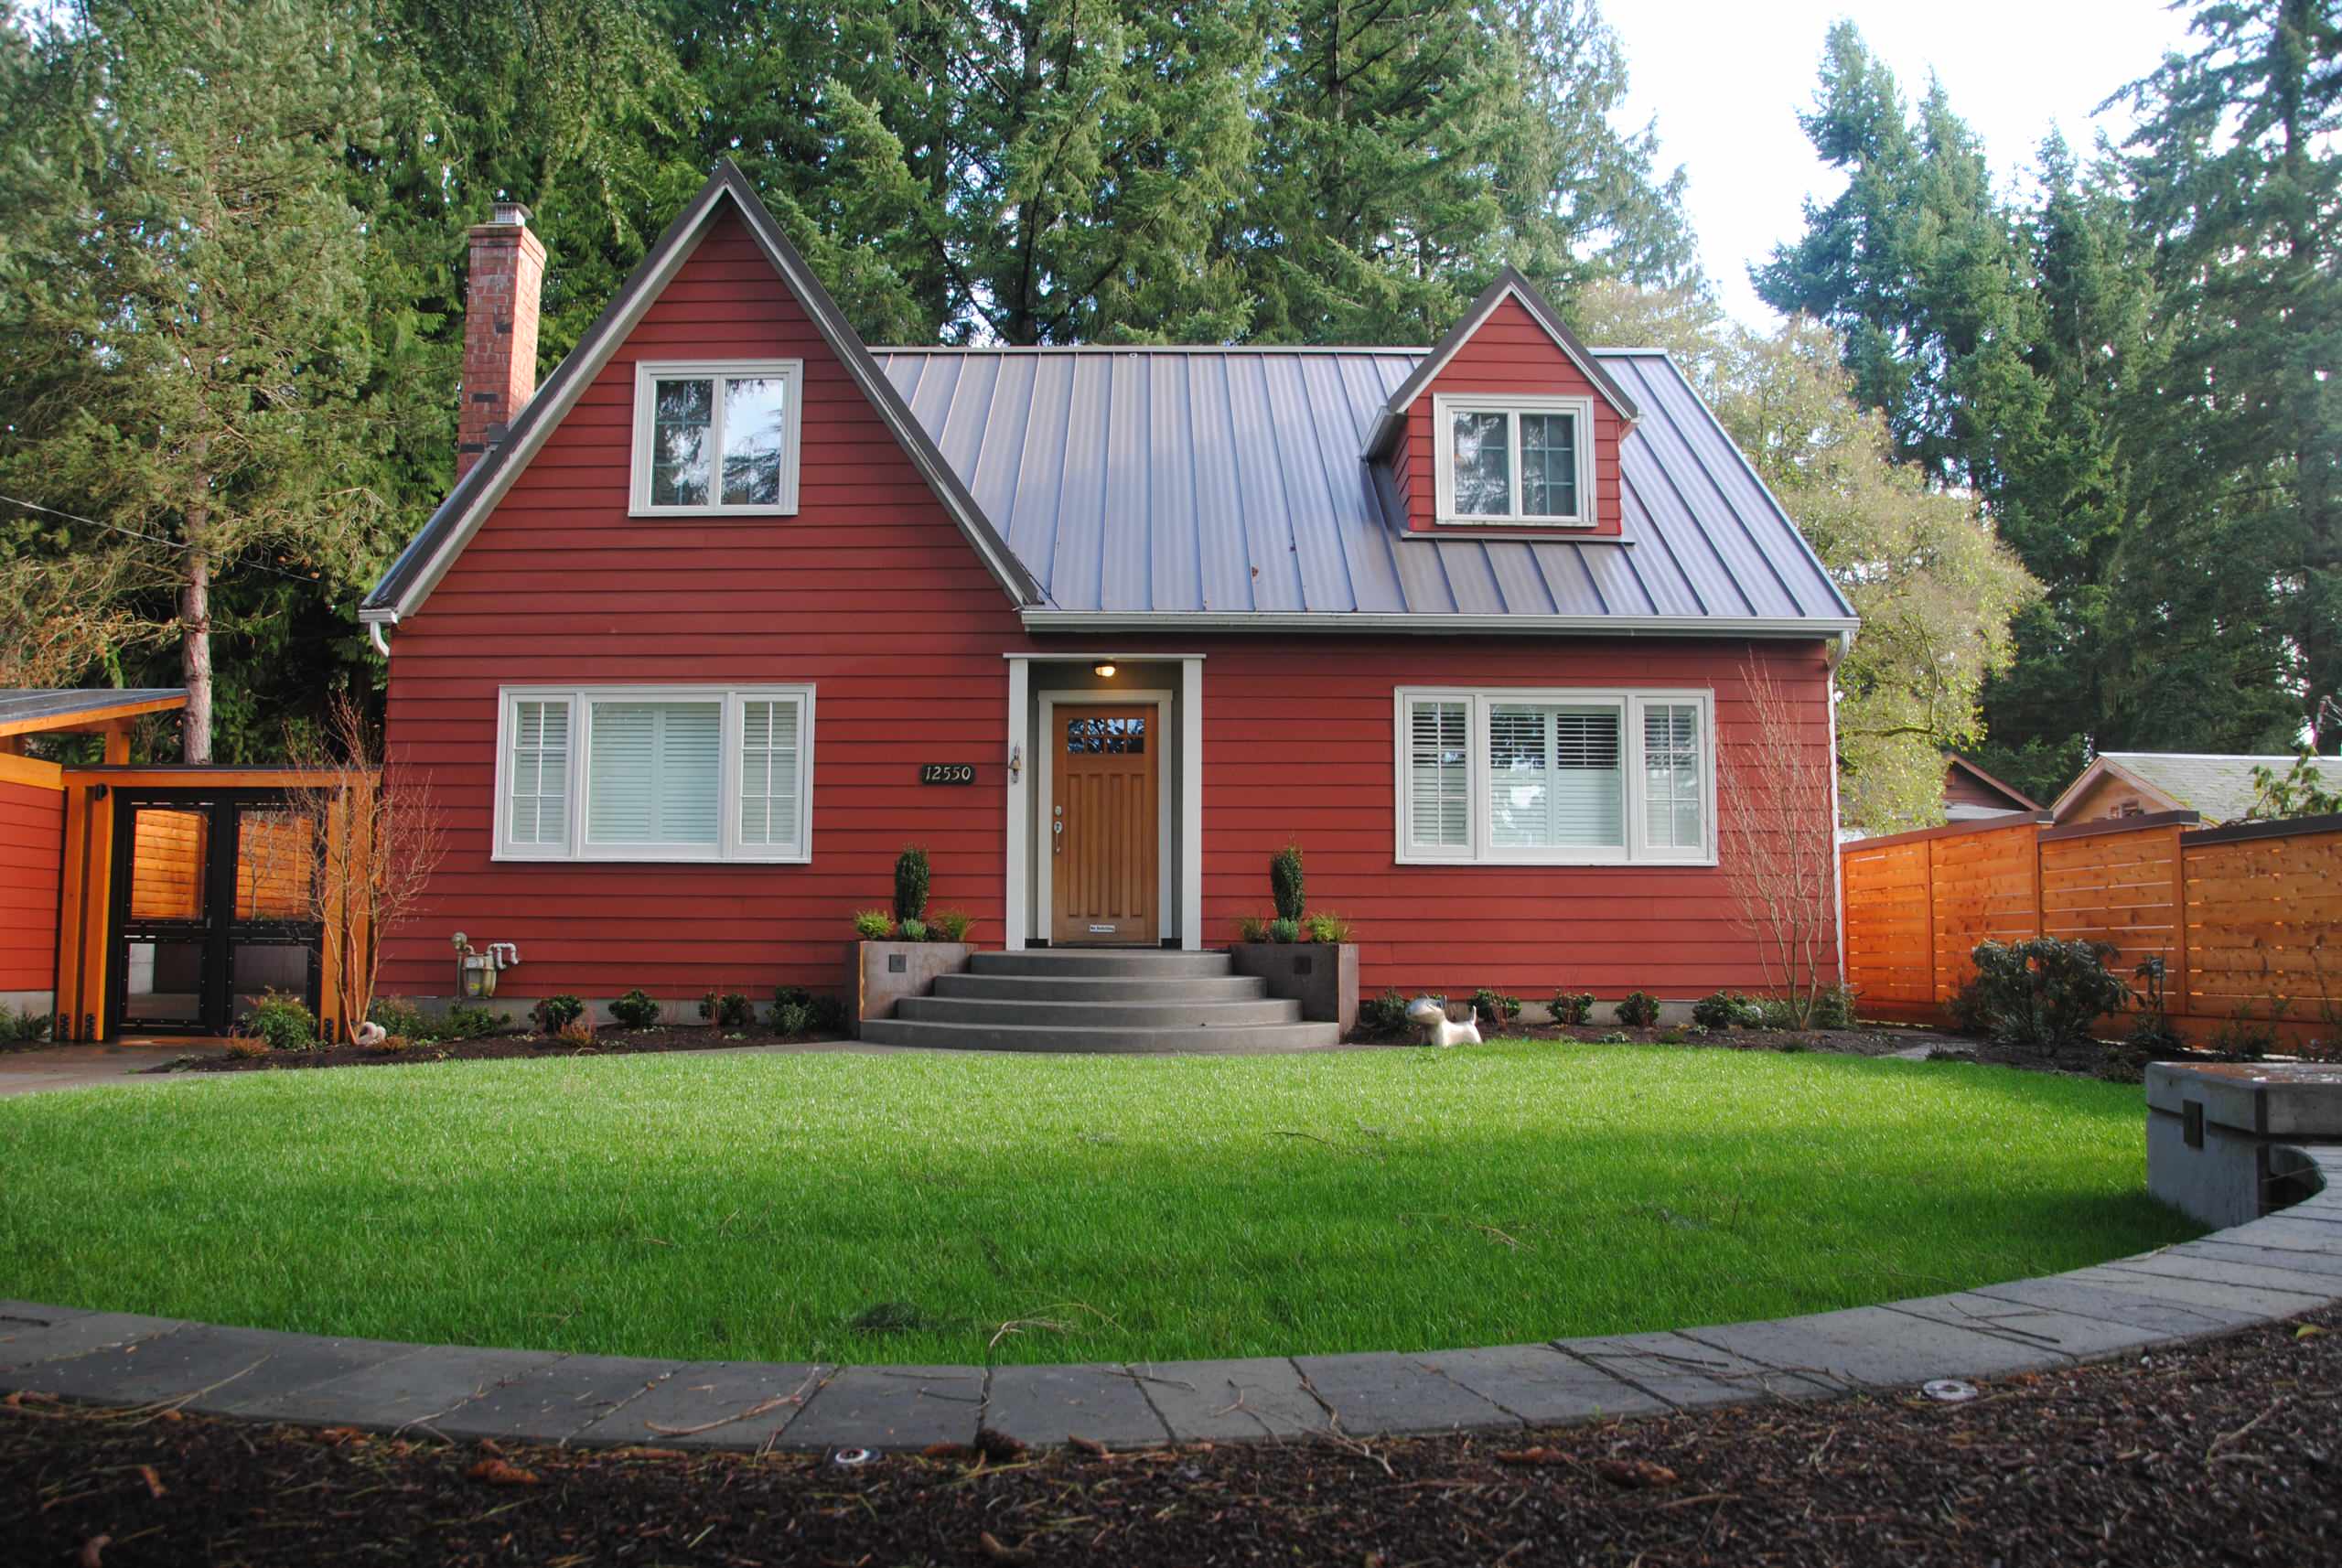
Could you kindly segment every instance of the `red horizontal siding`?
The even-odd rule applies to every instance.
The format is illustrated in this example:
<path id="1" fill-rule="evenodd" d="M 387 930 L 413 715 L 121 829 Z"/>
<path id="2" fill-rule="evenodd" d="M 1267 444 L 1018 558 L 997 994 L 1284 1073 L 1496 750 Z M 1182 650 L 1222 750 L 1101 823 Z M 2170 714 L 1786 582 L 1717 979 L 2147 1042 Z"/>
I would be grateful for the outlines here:
<path id="1" fill-rule="evenodd" d="M 1614 406 L 1514 297 L 1506 297 L 1409 408 L 1402 456 L 1394 462 L 1394 476 L 1405 499 L 1411 530 L 1431 530 L 1436 526 L 1436 484 L 1433 422 L 1434 395 L 1476 392 L 1531 393 L 1593 397 L 1595 418 L 1595 525 L 1590 532 L 1599 537 L 1622 533 L 1622 500 L 1618 452 L 1626 425 Z"/>
<path id="2" fill-rule="evenodd" d="M 12 781 L 0 781 L 0 992 L 49 991 L 54 983 L 64 819 L 62 792 Z"/>

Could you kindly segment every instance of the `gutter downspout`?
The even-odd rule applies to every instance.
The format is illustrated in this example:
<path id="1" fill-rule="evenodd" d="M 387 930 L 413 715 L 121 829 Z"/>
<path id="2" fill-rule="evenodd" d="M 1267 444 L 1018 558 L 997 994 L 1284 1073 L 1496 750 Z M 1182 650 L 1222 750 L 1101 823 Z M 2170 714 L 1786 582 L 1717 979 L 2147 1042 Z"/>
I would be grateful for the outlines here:
<path id="1" fill-rule="evenodd" d="M 360 611 L 360 618 L 366 627 L 369 643 L 376 653 L 386 660 L 390 658 L 391 650 L 384 634 L 385 626 L 396 626 L 398 618 L 396 610 L 381 610 L 373 612 Z"/>

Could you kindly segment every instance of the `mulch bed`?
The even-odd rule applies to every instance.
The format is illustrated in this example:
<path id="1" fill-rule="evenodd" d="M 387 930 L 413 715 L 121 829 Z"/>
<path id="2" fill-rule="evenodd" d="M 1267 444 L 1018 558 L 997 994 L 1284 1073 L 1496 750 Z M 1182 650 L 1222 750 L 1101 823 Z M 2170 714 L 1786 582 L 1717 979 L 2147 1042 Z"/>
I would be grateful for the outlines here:
<path id="1" fill-rule="evenodd" d="M 1888 1396 L 1705 1412 L 1502 1437 L 1188 1447 L 1159 1451 L 887 1456 L 851 1468 L 824 1456 L 693 1457 L 656 1451 L 564 1452 L 255 1427 L 156 1412 L 95 1412 L 32 1402 L 0 1404 L 0 1535 L 12 1562 L 131 1568 L 140 1564 L 489 1563 L 1160 1564 L 1742 1564 L 2316 1563 L 2342 1561 L 2341 1312 L 2207 1344 L 2079 1370 L 2008 1379 L 1965 1405 Z"/>
<path id="2" fill-rule="evenodd" d="M 583 1047 L 541 1034 L 503 1034 L 412 1047 L 402 1053 L 384 1053 L 347 1046 L 304 1051 L 274 1051 L 261 1057 L 242 1058 L 223 1051 L 179 1058 L 144 1070 L 149 1072 L 224 1072 L 285 1070 L 355 1066 L 382 1066 L 454 1060 L 526 1059 L 688 1051 L 751 1046 L 816 1043 L 823 1036 L 781 1035 L 762 1027 L 724 1033 L 706 1026 L 684 1026 L 630 1031 L 599 1029 L 592 1047 Z"/>

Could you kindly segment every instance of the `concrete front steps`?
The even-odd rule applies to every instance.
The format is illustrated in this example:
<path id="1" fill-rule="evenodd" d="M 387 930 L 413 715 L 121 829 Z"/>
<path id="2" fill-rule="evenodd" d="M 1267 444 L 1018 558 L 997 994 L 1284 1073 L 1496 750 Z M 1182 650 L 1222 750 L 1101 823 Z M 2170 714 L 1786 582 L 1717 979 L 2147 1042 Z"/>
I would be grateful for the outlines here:
<path id="1" fill-rule="evenodd" d="M 1011 1051 L 1108 1053 L 1252 1053 L 1316 1049 L 1339 1044 L 1337 1024 L 1304 1021 L 1299 1002 L 1269 998 L 1264 980 L 1235 974 L 1228 953 L 1133 950 L 1035 950 L 972 954 L 968 972 L 937 977 L 930 995 L 899 1000 L 893 1018 L 865 1020 L 861 1038 L 880 1044 Z"/>

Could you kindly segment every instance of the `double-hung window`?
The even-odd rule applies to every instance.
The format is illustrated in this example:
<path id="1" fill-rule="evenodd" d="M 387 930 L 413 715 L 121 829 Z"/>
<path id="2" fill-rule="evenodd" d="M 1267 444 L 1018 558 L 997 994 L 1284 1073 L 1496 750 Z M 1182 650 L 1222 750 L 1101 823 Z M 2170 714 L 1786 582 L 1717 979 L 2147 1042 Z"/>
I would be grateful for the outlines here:
<path id="1" fill-rule="evenodd" d="M 502 693 L 496 814 L 496 854 L 499 859 L 800 862 L 809 860 L 814 714 L 811 686 L 735 688 L 510 688 Z"/>
<path id="2" fill-rule="evenodd" d="M 803 371 L 801 360 L 691 363 L 644 362 L 637 364 L 632 466 L 632 511 L 638 515 L 735 515 L 789 514 L 797 511 Z"/>
<path id="3" fill-rule="evenodd" d="M 1708 691 L 1487 689 L 1401 689 L 1396 697 L 1397 854 L 1399 861 L 1533 864 L 1712 863 L 1715 857 L 1714 704 Z"/>
<path id="4" fill-rule="evenodd" d="M 1592 527 L 1595 523 L 1592 399 L 1540 395 L 1442 393 L 1433 399 L 1438 523 L 1449 526 Z"/>

